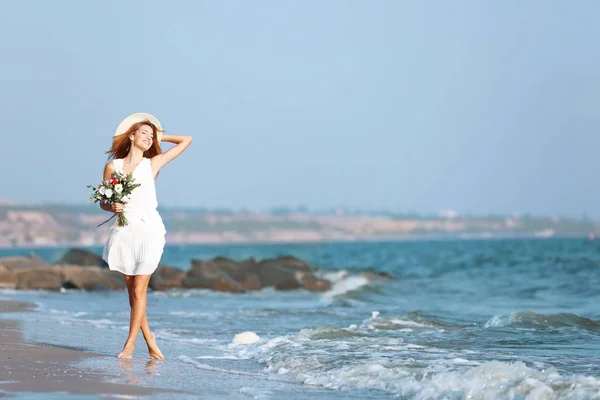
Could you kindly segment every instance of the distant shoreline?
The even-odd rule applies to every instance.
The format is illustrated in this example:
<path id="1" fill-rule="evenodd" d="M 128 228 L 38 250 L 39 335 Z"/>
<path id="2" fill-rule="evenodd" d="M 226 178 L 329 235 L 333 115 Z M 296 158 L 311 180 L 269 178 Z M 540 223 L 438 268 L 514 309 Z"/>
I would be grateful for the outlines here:
<path id="1" fill-rule="evenodd" d="M 189 242 L 171 241 L 167 240 L 166 246 L 243 246 L 248 245 L 252 246 L 289 245 L 315 245 L 329 243 L 333 244 L 354 243 L 373 243 L 380 242 L 385 243 L 396 242 L 400 243 L 404 242 L 427 241 L 474 241 L 497 240 L 540 240 L 563 239 L 588 239 L 588 235 L 582 234 L 558 234 L 550 236 L 539 236 L 534 233 L 525 233 L 521 234 L 509 233 L 485 233 L 483 234 L 469 234 L 453 235 L 433 234 L 413 235 L 379 236 L 346 239 L 342 238 L 314 240 L 295 240 L 281 241 L 273 240 L 223 241 L 207 241 Z M 4 246 L 0 245 L 0 250 L 25 250 L 46 249 L 95 248 L 102 247 L 104 243 L 86 244 L 71 242 L 73 243 L 47 244 L 38 244 L 10 246 Z"/>

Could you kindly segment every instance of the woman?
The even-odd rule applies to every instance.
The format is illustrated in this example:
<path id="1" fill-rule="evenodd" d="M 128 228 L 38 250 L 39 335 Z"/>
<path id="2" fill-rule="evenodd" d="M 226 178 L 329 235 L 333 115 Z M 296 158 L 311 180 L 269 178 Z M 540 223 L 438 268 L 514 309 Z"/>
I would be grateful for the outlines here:
<path id="1" fill-rule="evenodd" d="M 111 149 L 107 152 L 110 160 L 104 170 L 104 179 L 108 179 L 116 170 L 127 174 L 132 173 L 135 180 L 140 186 L 134 189 L 127 204 L 101 204 L 101 209 L 115 213 L 123 212 L 128 221 L 126 226 L 121 227 L 113 225 L 104 249 L 103 258 L 108 264 L 110 269 L 118 271 L 125 275 L 131 310 L 129 334 L 122 351 L 118 354 L 118 358 L 132 358 L 137 336 L 141 328 L 151 358 L 160 360 L 165 359 L 157 345 L 154 334 L 150 330 L 146 315 L 146 302 L 147 288 L 151 275 L 157 268 L 164 248 L 166 231 L 157 209 L 157 202 L 154 182 L 161 168 L 180 155 L 191 144 L 192 138 L 188 136 L 163 135 L 162 127 L 157 119 L 150 114 L 138 113 L 126 118 L 117 128 Z M 163 154 L 160 146 L 161 141 L 176 144 Z"/>

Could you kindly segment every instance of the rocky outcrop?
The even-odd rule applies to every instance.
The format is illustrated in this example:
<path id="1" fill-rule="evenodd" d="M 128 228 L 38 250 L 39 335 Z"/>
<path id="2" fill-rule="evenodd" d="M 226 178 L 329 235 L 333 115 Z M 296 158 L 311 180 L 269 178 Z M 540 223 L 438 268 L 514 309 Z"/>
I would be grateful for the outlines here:
<path id="1" fill-rule="evenodd" d="M 107 263 L 103 260 L 101 256 L 95 253 L 85 250 L 77 248 L 72 248 L 67 251 L 63 256 L 56 264 L 72 265 L 85 266 L 93 266 L 105 268 L 109 268 L 108 267 Z"/>
<path id="2" fill-rule="evenodd" d="M 223 257 L 217 257 L 210 260 L 191 260 L 191 268 L 187 272 L 161 264 L 150 279 L 149 286 L 152 290 L 161 291 L 177 288 L 207 289 L 235 293 L 242 293 L 259 290 L 269 287 L 282 291 L 302 289 L 314 292 L 323 292 L 332 288 L 332 282 L 321 278 L 306 262 L 292 256 L 282 256 L 258 261 L 253 258 L 238 261 Z M 0 259 L 0 288 L 10 288 L 34 290 L 57 290 L 61 288 L 85 290 L 122 290 L 126 288 L 125 278 L 121 273 L 109 270 L 99 255 L 80 249 L 69 249 L 57 264 L 49 265 L 34 255 L 27 257 L 9 257 Z M 387 280 L 392 278 L 387 274 L 370 271 L 363 274 L 369 280 Z"/>
<path id="3" fill-rule="evenodd" d="M 29 256 L 20 256 L 0 258 L 0 263 L 6 267 L 11 270 L 15 270 L 23 268 L 34 268 L 49 267 L 49 265 L 41 259 L 33 254 Z"/>
<path id="4" fill-rule="evenodd" d="M 48 268 L 26 268 L 15 271 L 17 279 L 16 285 L 16 289 L 29 290 L 58 290 L 62 287 L 63 281 L 61 271 L 57 268 L 52 267 Z"/>
<path id="5" fill-rule="evenodd" d="M 192 260 L 192 266 L 182 281 L 182 286 L 186 288 L 200 288 L 241 293 L 246 291 L 259 290 L 266 287 L 272 287 L 278 290 L 291 290 L 303 288 L 313 291 L 327 291 L 331 286 L 330 282 L 317 278 L 314 274 L 314 270 L 305 262 L 292 256 L 282 256 L 276 258 L 262 260 L 258 262 L 254 259 L 237 261 L 223 257 L 218 257 L 211 260 Z"/>
<path id="6" fill-rule="evenodd" d="M 164 291 L 168 290 L 172 288 L 177 288 L 182 286 L 182 281 L 186 274 L 185 272 L 172 267 L 160 265 L 154 273 L 151 278 L 149 283 L 149 287 L 153 290 L 158 291 Z"/>
<path id="7" fill-rule="evenodd" d="M 98 267 L 65 265 L 57 267 L 61 271 L 63 283 L 62 287 L 71 289 L 92 290 L 108 290 L 125 289 L 126 285 L 125 280 L 122 274 Z"/>
<path id="8" fill-rule="evenodd" d="M 0 264 L 0 288 L 16 289 L 17 284 L 17 277 L 16 273 L 4 265 Z"/>

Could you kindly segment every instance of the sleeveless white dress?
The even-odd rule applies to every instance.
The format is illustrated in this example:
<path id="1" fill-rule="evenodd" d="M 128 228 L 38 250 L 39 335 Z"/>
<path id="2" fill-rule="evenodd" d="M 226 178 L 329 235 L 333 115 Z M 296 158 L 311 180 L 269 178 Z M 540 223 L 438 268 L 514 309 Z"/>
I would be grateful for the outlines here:
<path id="1" fill-rule="evenodd" d="M 157 210 L 158 203 L 156 196 L 155 185 L 150 158 L 144 158 L 133 172 L 132 176 L 140 186 L 134 189 L 130 196 L 130 201 L 125 205 L 124 213 L 129 223 L 123 227 L 116 226 L 116 220 L 111 229 L 103 253 L 103 258 L 108 264 L 110 270 L 115 270 L 127 275 L 151 275 L 156 269 L 161 259 L 165 243 L 166 230 L 160 215 Z M 114 159 L 113 163 L 115 170 L 123 172 L 123 159 Z"/>

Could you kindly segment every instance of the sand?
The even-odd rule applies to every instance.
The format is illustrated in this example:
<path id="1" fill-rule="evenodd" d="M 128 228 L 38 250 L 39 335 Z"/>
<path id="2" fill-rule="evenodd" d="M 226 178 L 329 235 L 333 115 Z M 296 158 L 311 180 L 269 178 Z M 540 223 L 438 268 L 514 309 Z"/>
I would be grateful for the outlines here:
<path id="1" fill-rule="evenodd" d="M 74 394 L 96 394 L 141 396 L 159 393 L 166 393 L 163 390 L 127 384 L 114 384 L 106 381 L 111 378 L 115 378 L 103 373 L 86 368 L 78 368 L 73 364 L 86 357 L 94 357 L 99 355 L 66 348 L 34 343 L 28 343 L 24 340 L 20 321 L 0 319 L 0 390 L 7 392 L 66 392 Z M 22 302 L 0 301 L 0 313 L 23 312 L 31 309 L 34 305 Z"/>

